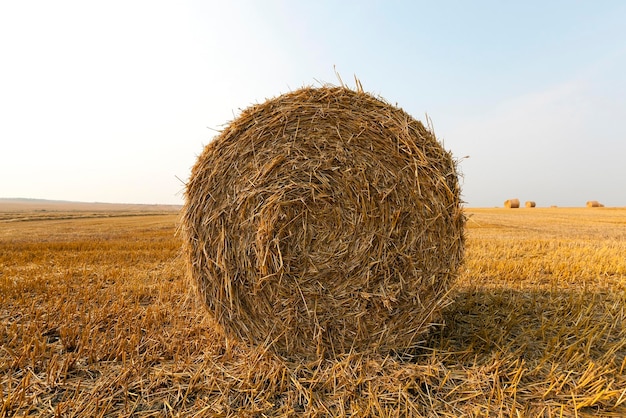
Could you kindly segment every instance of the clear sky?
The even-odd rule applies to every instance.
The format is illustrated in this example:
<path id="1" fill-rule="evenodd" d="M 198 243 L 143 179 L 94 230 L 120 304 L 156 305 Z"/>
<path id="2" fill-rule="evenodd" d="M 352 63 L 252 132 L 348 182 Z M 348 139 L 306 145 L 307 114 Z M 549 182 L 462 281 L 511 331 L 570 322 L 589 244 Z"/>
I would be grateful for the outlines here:
<path id="1" fill-rule="evenodd" d="M 306 85 L 338 84 L 333 67 L 351 87 L 356 74 L 365 89 L 399 106 L 419 120 L 432 119 L 436 135 L 457 158 L 462 158 L 463 196 L 468 206 L 501 206 L 504 199 L 536 200 L 538 205 L 581 206 L 588 200 L 598 200 L 608 206 L 626 206 L 626 1 L 514 1 L 260 1 L 132 1 L 23 1 L 0 1 L 0 196 L 127 203 L 182 203 L 184 184 L 200 151 L 241 109 Z"/>

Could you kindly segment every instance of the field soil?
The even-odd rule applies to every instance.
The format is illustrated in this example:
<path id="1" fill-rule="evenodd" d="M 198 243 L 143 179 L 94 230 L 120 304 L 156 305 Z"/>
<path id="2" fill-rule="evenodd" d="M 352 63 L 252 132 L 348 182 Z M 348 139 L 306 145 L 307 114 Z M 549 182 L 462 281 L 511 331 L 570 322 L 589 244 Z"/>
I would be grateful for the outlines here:
<path id="1" fill-rule="evenodd" d="M 291 365 L 267 352 L 226 339 L 207 314 L 186 277 L 180 250 L 178 207 L 80 207 L 60 204 L 35 207 L 0 201 L 0 417 L 27 416 L 60 417 L 211 417 L 215 416 L 490 417 L 626 416 L 626 208 L 468 209 L 466 260 L 443 317 L 416 349 L 387 356 L 365 356 L 355 353 L 338 358 Z"/>

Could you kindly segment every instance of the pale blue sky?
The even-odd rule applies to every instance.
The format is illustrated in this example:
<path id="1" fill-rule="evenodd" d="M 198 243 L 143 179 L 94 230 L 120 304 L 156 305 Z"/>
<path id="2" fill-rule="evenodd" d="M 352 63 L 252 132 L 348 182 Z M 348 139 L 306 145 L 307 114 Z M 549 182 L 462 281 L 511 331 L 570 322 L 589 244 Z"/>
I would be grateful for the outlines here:
<path id="1" fill-rule="evenodd" d="M 0 196 L 133 203 L 182 203 L 183 183 L 202 148 L 244 107 L 306 85 L 337 84 L 333 66 L 349 86 L 357 75 L 365 89 L 399 106 L 423 122 L 428 114 L 443 145 L 462 161 L 463 195 L 468 206 L 500 206 L 505 199 L 536 200 L 539 206 L 581 206 L 588 200 L 598 200 L 609 206 L 626 206 L 626 2 L 622 1 L 236 1 L 0 1 Z"/>

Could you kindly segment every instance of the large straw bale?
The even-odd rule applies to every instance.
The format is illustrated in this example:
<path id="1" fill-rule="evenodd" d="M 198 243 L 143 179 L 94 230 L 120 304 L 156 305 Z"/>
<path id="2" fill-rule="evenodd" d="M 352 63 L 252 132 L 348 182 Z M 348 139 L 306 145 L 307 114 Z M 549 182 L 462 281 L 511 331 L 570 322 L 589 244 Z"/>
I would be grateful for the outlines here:
<path id="1" fill-rule="evenodd" d="M 534 201 L 526 201 L 525 203 L 525 207 L 528 208 L 535 208 L 536 206 L 536 202 Z"/>
<path id="2" fill-rule="evenodd" d="M 520 207 L 520 203 L 519 199 L 515 198 L 516 199 L 509 199 L 504 202 L 505 209 L 506 208 L 518 208 Z"/>
<path id="3" fill-rule="evenodd" d="M 385 352 L 414 347 L 448 302 L 447 297 L 464 253 L 464 218 L 455 161 L 424 126 L 402 110 L 368 94 L 341 87 L 303 88 L 248 108 L 207 145 L 194 166 L 187 187 L 182 223 L 188 269 L 209 311 L 229 337 L 235 337 L 255 346 L 264 345 L 287 358 L 317 358 L 351 352 Z"/>

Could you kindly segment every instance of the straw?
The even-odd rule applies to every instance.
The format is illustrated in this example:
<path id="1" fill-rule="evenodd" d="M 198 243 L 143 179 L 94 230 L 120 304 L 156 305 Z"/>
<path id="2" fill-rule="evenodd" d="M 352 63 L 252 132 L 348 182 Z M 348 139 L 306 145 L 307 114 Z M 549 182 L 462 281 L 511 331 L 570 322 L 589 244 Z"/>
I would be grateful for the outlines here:
<path id="1" fill-rule="evenodd" d="M 342 87 L 302 88 L 248 108 L 218 135 L 199 156 L 187 185 L 182 227 L 188 271 L 210 313 L 227 334 L 255 346 L 263 346 L 286 358 L 321 358 L 356 352 L 386 352 L 416 347 L 448 301 L 447 295 L 456 276 L 464 251 L 464 225 L 456 163 L 428 129 L 403 111 L 372 95 Z"/>

